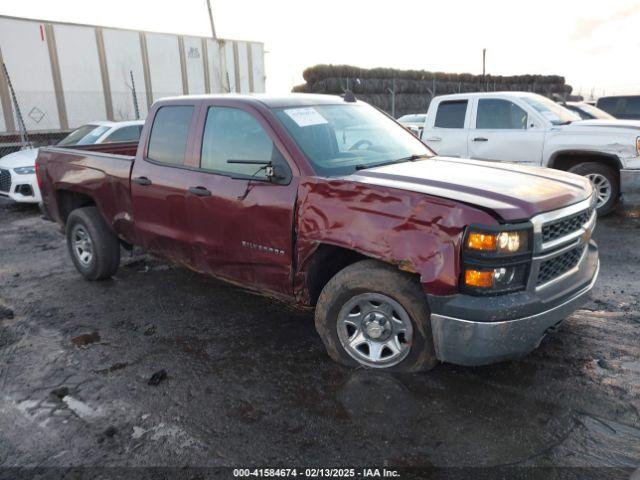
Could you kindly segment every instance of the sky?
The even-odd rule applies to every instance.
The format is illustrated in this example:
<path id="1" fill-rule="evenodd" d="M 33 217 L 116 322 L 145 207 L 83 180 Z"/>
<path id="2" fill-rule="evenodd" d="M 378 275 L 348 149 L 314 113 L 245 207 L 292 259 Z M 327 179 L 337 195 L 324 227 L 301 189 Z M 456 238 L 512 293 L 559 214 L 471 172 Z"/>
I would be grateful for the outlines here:
<path id="1" fill-rule="evenodd" d="M 349 64 L 367 68 L 386 67 L 435 71 L 482 73 L 482 48 L 487 48 L 487 73 L 501 75 L 533 73 L 563 75 L 575 90 L 587 98 L 607 94 L 640 92 L 640 2 L 636 0 L 505 0 L 462 1 L 398 0 L 211 0 L 216 31 L 219 38 L 260 41 L 265 43 L 266 57 L 267 93 L 287 93 L 293 85 L 303 83 L 302 72 L 306 67 L 320 63 Z M 0 0 L 0 14 L 4 15 L 194 35 L 209 35 L 211 30 L 205 0 Z"/>

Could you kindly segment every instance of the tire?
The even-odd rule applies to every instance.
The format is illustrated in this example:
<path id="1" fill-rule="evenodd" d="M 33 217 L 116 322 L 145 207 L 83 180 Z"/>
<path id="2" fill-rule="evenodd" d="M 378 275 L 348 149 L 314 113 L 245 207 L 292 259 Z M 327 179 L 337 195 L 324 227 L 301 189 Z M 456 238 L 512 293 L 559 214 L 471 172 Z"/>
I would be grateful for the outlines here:
<path id="1" fill-rule="evenodd" d="M 570 168 L 569 172 L 587 177 L 591 180 L 597 195 L 599 195 L 597 211 L 598 216 L 604 216 L 612 212 L 616 207 L 618 203 L 620 194 L 620 182 L 618 173 L 610 167 L 601 163 L 593 162 L 580 163 Z M 605 194 L 605 189 L 607 189 L 607 200 L 603 201 Z"/>
<path id="2" fill-rule="evenodd" d="M 330 357 L 336 362 L 352 367 L 377 368 L 402 372 L 412 372 L 429 370 L 437 364 L 430 324 L 430 313 L 423 290 L 409 274 L 401 272 L 391 265 L 373 260 L 363 260 L 347 267 L 336 274 L 322 290 L 317 303 L 315 313 L 315 325 Z"/>
<path id="3" fill-rule="evenodd" d="M 66 235 L 69 252 L 76 268 L 87 280 L 100 280 L 109 278 L 117 271 L 120 261 L 120 244 L 117 237 L 106 223 L 96 207 L 84 207 L 71 211 L 66 223 Z"/>

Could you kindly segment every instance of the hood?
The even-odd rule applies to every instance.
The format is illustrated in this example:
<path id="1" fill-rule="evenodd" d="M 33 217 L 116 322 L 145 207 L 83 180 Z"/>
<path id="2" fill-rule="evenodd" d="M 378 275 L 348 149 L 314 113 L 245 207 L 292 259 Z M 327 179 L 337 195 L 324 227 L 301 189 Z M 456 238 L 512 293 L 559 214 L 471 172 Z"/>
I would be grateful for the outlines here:
<path id="1" fill-rule="evenodd" d="M 537 214 L 561 208 L 587 199 L 593 192 L 589 180 L 577 175 L 548 168 L 530 167 L 506 163 L 441 157 L 434 157 L 420 161 L 401 163 L 359 171 L 345 178 L 355 181 L 428 194 L 478 206 L 493 211 L 505 221 L 527 220 Z"/>
<path id="2" fill-rule="evenodd" d="M 38 148 L 34 149 L 28 149 L 19 151 L 12 153 L 0 158 L 0 168 L 4 168 L 9 169 L 20 167 L 35 166 L 35 163 L 38 152 Z"/>
<path id="3" fill-rule="evenodd" d="M 583 120 L 575 121 L 567 125 L 562 125 L 563 129 L 569 130 L 578 129 L 583 129 L 586 127 L 605 128 L 631 129 L 640 131 L 640 121 L 636 120 L 610 120 L 595 119 L 591 120 Z"/>

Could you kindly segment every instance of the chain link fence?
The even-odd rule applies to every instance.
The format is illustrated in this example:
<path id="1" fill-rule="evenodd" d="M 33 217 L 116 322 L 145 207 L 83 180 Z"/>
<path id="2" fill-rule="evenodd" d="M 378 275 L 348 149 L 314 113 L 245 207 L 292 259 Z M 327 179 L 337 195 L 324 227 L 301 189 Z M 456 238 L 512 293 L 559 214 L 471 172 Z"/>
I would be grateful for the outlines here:
<path id="1" fill-rule="evenodd" d="M 9 133 L 5 134 L 0 134 L 0 158 L 12 153 L 25 149 L 53 145 L 57 143 L 69 133 L 68 131 L 60 131 L 58 132 L 54 132 L 36 133 L 28 134 L 28 138 L 25 142 L 20 134 Z"/>
<path id="2" fill-rule="evenodd" d="M 20 85 L 14 85 L 9 72 L 3 62 L 1 69 L 0 95 L 0 158 L 17 151 L 26 149 L 52 145 L 57 143 L 77 127 L 88 124 L 109 119 L 116 121 L 138 120 L 146 118 L 147 110 L 146 95 L 142 91 L 142 99 L 133 81 L 133 71 L 127 72 L 130 79 L 121 90 L 115 89 L 110 91 L 108 103 L 104 91 L 66 91 L 58 97 L 54 91 L 38 91 L 26 90 Z M 110 111 L 106 110 L 109 102 Z M 175 95 L 176 91 L 169 94 Z"/>

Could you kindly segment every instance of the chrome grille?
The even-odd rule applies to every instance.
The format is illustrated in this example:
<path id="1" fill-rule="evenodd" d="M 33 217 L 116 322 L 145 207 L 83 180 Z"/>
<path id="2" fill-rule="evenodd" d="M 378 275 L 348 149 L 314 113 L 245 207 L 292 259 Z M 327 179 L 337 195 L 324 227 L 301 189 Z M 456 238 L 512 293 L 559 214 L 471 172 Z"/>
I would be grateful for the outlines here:
<path id="1" fill-rule="evenodd" d="M 1 169 L 0 170 L 0 191 L 5 192 L 10 192 L 11 186 L 11 175 L 9 170 Z"/>
<path id="2" fill-rule="evenodd" d="M 542 226 L 542 241 L 545 243 L 561 238 L 577 231 L 591 218 L 594 209 L 588 209 L 567 217 L 547 223 Z"/>
<path id="3" fill-rule="evenodd" d="M 545 261 L 541 262 L 537 281 L 537 285 L 543 284 L 565 273 L 578 265 L 579 262 L 586 247 L 584 244 L 577 247 L 557 256 Z"/>

